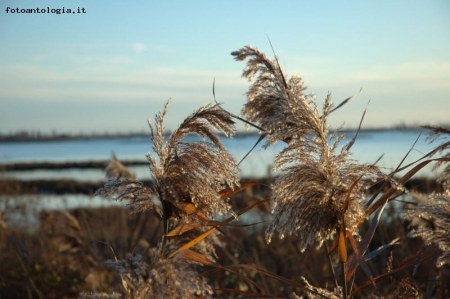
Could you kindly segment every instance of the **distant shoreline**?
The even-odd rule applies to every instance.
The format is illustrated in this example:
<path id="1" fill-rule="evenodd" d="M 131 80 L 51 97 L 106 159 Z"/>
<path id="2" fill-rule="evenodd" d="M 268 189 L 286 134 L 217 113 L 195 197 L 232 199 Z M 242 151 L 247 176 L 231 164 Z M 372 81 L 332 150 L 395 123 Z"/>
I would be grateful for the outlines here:
<path id="1" fill-rule="evenodd" d="M 85 134 L 71 134 L 61 133 L 45 134 L 22 132 L 5 135 L 0 135 L 0 143 L 25 142 L 37 142 L 60 141 L 82 140 L 103 139 L 130 138 L 148 138 L 150 133 L 138 132 L 121 133 Z M 394 131 L 423 131 L 427 130 L 419 126 L 411 126 L 403 127 L 374 128 L 362 128 L 359 132 L 371 132 Z M 241 131 L 236 133 L 232 138 L 245 138 L 245 137 L 258 135 L 258 131 L 251 130 L 253 131 Z M 356 132 L 358 129 L 346 129 L 339 132 L 348 133 Z M 172 132 L 168 131 L 164 135 L 168 135 Z M 224 136 L 223 134 L 219 134 L 219 136 Z M 332 128 L 330 132 L 334 131 Z"/>
<path id="2" fill-rule="evenodd" d="M 88 161 L 72 161 L 60 162 L 16 162 L 0 164 L 0 171 L 19 171 L 42 170 L 51 170 L 74 169 L 104 169 L 111 160 L 92 160 Z M 148 165 L 148 161 L 144 159 L 140 160 L 121 160 L 121 163 L 128 167 L 129 166 L 133 166 Z"/>

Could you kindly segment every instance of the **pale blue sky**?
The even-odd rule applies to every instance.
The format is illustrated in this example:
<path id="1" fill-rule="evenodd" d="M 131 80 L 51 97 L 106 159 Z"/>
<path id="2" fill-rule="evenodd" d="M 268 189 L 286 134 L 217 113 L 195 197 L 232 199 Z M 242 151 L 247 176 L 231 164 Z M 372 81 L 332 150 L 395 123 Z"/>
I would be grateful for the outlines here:
<path id="1" fill-rule="evenodd" d="M 127 1 L 1 0 L 0 8 L 0 133 L 22 130 L 31 130 L 67 132 L 142 131 L 147 129 L 146 119 L 153 117 L 167 99 L 173 99 L 167 118 L 167 128 L 172 129 L 197 107 L 212 101 L 212 81 L 216 79 L 216 96 L 226 109 L 238 114 L 245 101 L 245 93 L 250 83 L 240 77 L 245 63 L 234 61 L 229 53 L 247 44 L 258 47 L 272 57 L 268 36 L 287 75 L 301 75 L 310 92 L 315 92 L 321 102 L 329 89 L 336 103 L 364 88 L 357 98 L 332 115 L 330 122 L 335 127 L 344 123 L 348 127 L 356 127 L 367 103 L 371 100 L 365 119 L 364 128 L 404 124 L 450 123 L 450 1 L 220 1 Z M 6 8 L 36 8 L 85 8 L 86 14 L 6 14 Z"/>

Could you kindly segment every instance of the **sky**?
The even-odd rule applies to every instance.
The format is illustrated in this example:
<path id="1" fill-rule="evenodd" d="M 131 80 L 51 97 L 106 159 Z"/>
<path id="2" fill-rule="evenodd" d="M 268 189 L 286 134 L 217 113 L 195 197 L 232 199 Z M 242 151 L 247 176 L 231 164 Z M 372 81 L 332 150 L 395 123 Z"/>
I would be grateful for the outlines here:
<path id="1" fill-rule="evenodd" d="M 214 79 L 216 99 L 231 113 L 240 114 L 250 82 L 240 76 L 246 63 L 234 61 L 230 53 L 246 45 L 257 47 L 272 58 L 271 43 L 287 76 L 298 75 L 302 77 L 309 93 L 314 91 L 320 104 L 329 91 L 335 104 L 363 89 L 356 98 L 330 116 L 331 127 L 356 128 L 363 112 L 368 107 L 362 128 L 385 127 L 401 125 L 450 124 L 450 0 L 370 1 L 164 1 L 0 0 L 0 134 L 8 134 L 22 130 L 45 133 L 53 132 L 68 133 L 122 133 L 148 130 L 147 119 L 152 119 L 170 97 L 171 101 L 166 119 L 166 128 L 172 130 L 197 108 L 214 100 L 212 90 Z M 77 13 L 20 13 L 21 9 L 71 9 Z"/>

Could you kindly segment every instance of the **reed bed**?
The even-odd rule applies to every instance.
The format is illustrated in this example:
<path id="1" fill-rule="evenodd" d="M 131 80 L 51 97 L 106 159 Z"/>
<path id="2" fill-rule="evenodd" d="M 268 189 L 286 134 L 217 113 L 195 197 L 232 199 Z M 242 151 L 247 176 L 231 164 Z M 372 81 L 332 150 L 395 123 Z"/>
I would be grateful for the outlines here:
<path id="1" fill-rule="evenodd" d="M 385 173 L 375 164 L 362 164 L 351 159 L 351 150 L 359 135 L 340 148 L 344 134 L 330 131 L 327 118 L 349 102 L 353 96 L 334 106 L 329 93 L 321 105 L 314 95 L 307 93 L 301 77 L 288 77 L 280 67 L 277 57 L 270 59 L 256 48 L 247 46 L 231 53 L 237 61 L 247 61 L 242 76 L 252 81 L 241 115 L 237 116 L 223 109 L 219 103 L 204 105 L 188 116 L 168 138 L 164 138 L 164 119 L 169 107 L 169 101 L 149 125 L 155 156 L 147 155 L 152 179 L 152 185 L 141 183 L 115 156 L 105 170 L 108 180 L 94 195 L 128 203 L 126 208 L 46 212 L 40 212 L 40 226 L 32 233 L 21 232 L 8 224 L 8 210 L 0 214 L 1 269 L 0 298 L 445 298 L 450 297 L 450 236 L 449 142 L 450 130 L 440 127 L 428 127 L 431 142 L 439 142 L 435 149 L 416 162 L 404 166 L 402 161 L 393 173 Z M 267 182 L 240 181 L 239 164 L 227 151 L 218 135 L 234 136 L 236 120 L 258 129 L 267 148 L 281 141 L 285 146 L 275 159 L 273 167 L 282 171 L 279 176 Z M 426 194 L 411 190 L 408 185 L 421 169 L 432 162 L 441 173 L 439 180 L 440 189 Z M 188 141 L 184 138 L 191 135 L 201 137 L 196 141 Z M 395 175 L 406 170 L 403 176 Z"/>

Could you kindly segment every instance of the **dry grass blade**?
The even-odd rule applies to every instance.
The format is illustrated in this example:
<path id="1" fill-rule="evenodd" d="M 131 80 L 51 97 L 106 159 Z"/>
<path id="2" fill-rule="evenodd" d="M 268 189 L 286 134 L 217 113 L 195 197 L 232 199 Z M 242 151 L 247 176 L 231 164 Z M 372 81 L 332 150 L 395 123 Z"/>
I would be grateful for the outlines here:
<path id="1" fill-rule="evenodd" d="M 394 199 L 397 194 L 403 193 L 403 190 L 396 187 L 392 187 L 382 195 L 379 199 L 374 202 L 372 206 L 367 209 L 366 215 L 369 216 L 373 213 L 380 207 Z M 420 163 L 410 170 L 402 177 L 398 181 L 398 186 L 403 186 L 410 178 L 427 165 L 432 162 L 439 162 L 443 161 L 450 162 L 450 158 L 435 158 L 437 159 L 432 159 L 424 161 Z"/>
<path id="2" fill-rule="evenodd" d="M 415 161 L 408 164 L 407 165 L 400 168 L 399 168 L 391 174 L 391 176 L 410 167 L 415 164 L 422 160 L 432 156 L 436 154 L 438 152 L 450 146 L 450 142 L 447 142 L 439 146 L 420 158 Z M 441 160 L 444 162 L 447 160 Z M 446 157 L 449 158 L 450 158 L 450 157 Z"/>
<path id="3" fill-rule="evenodd" d="M 450 128 L 446 128 L 437 126 L 425 126 L 424 128 L 431 130 L 427 138 L 431 144 L 432 143 L 438 140 L 450 137 Z M 437 147 L 433 154 L 442 153 L 450 148 L 450 142 L 446 142 Z M 450 164 L 447 164 L 440 176 L 440 180 L 448 180 L 450 177 Z M 436 170 L 443 165 L 443 162 L 438 162 L 433 168 L 433 170 Z M 450 158 L 450 152 L 447 152 L 441 157 Z"/>
<path id="4" fill-rule="evenodd" d="M 271 46 L 272 52 L 275 58 L 276 64 L 278 68 L 278 70 L 281 76 L 284 87 L 287 90 L 289 88 L 284 75 L 280 66 L 278 58 L 275 53 L 273 46 L 269 38 L 268 38 L 270 46 Z"/>
<path id="5" fill-rule="evenodd" d="M 345 271 L 347 280 L 348 282 L 354 275 L 358 266 L 365 263 L 361 256 L 366 252 L 371 241 L 374 235 L 379 222 L 381 218 L 382 213 L 388 202 L 385 202 L 384 204 L 377 212 L 374 216 L 370 224 L 369 229 L 365 235 L 363 240 L 359 246 L 354 248 L 355 249 L 354 254 L 351 255 L 345 267 Z M 358 253 L 358 255 L 355 254 Z"/>
<path id="6" fill-rule="evenodd" d="M 217 105 L 226 113 L 230 116 L 243 122 L 248 125 L 254 127 L 262 132 L 266 131 L 262 128 L 255 124 L 230 112 L 222 108 L 219 103 L 216 99 L 215 92 L 215 79 L 214 77 L 213 84 L 213 97 L 216 104 Z"/>
<path id="7" fill-rule="evenodd" d="M 374 282 L 378 282 L 393 276 L 393 275 L 410 267 L 421 263 L 426 260 L 431 258 L 436 255 L 437 251 L 435 250 L 427 250 L 407 260 L 396 267 L 389 272 L 378 276 L 364 283 L 351 294 L 352 297 L 360 294 L 363 290 L 373 285 Z"/>
<path id="8" fill-rule="evenodd" d="M 200 227 L 209 226 L 220 226 L 222 222 L 218 221 L 198 221 L 200 222 L 183 223 L 179 225 L 170 231 L 167 235 L 167 237 L 171 237 L 178 236 L 184 234 L 184 233 Z M 233 227 L 237 227 L 241 228 L 244 227 L 248 227 L 256 225 L 263 223 L 264 222 L 257 222 L 259 223 L 243 224 L 239 225 L 233 224 L 227 224 L 227 226 Z M 221 231 L 220 229 L 217 230 Z"/>
<path id="9" fill-rule="evenodd" d="M 367 107 L 364 111 L 359 124 L 357 131 L 355 135 L 352 139 L 344 148 L 347 151 L 349 151 L 355 142 L 360 131 L 362 124 L 363 121 L 367 110 Z M 333 110 L 329 112 L 331 113 Z M 337 108 L 333 109 L 336 110 Z M 375 162 L 374 164 L 376 164 Z"/>
<path id="10" fill-rule="evenodd" d="M 229 115 L 232 117 L 241 121 L 248 125 L 258 129 L 260 132 L 265 132 L 265 130 L 257 125 L 245 119 L 235 115 L 227 111 L 220 106 L 218 107 L 220 107 Z M 263 133 L 262 134 L 254 145 L 244 156 L 238 163 L 239 166 L 256 147 L 267 135 Z M 215 101 L 218 106 L 219 104 L 216 99 L 215 94 L 215 80 L 214 78 L 213 85 L 213 93 L 214 101 Z"/>
<path id="11" fill-rule="evenodd" d="M 362 91 L 362 87 L 361 87 L 358 93 L 355 94 L 349 97 L 343 101 L 341 103 L 331 110 L 330 111 L 331 114 L 333 112 L 340 108 L 353 99 Z"/>
<path id="12" fill-rule="evenodd" d="M 350 187 L 346 195 L 346 198 L 343 207 L 343 216 L 347 211 L 348 210 L 351 200 L 351 195 L 356 186 L 358 185 L 363 177 L 363 175 L 360 176 L 360 177 L 356 179 Z M 345 228 L 345 222 L 343 222 L 344 226 L 344 230 Z"/>
<path id="13" fill-rule="evenodd" d="M 368 253 L 364 254 L 363 258 L 361 258 L 361 261 L 365 261 L 366 262 L 374 258 L 382 252 L 391 247 L 391 246 L 398 245 L 399 243 L 400 238 L 396 238 L 394 239 L 388 243 L 383 245 L 372 251 Z M 354 263 L 354 258 L 352 255 L 350 262 L 353 263 Z M 371 272 L 370 271 L 365 274 L 370 278 L 372 276 L 368 275 L 366 274 Z M 359 262 L 357 266 L 355 263 L 356 267 L 362 264 L 358 261 Z M 342 270 L 340 269 L 342 268 L 338 268 L 338 271 Z M 359 247 L 358 250 L 360 250 Z M 354 270 L 351 271 L 354 272 Z"/>
<path id="14" fill-rule="evenodd" d="M 223 226 L 236 219 L 236 217 L 232 216 L 221 222 L 218 222 L 219 224 L 203 233 L 199 236 L 193 239 L 176 250 L 168 255 L 168 258 L 172 258 L 179 252 L 190 248 L 203 240 L 209 235 L 222 226 Z M 237 213 L 237 217 L 245 213 L 250 210 L 254 207 L 265 203 L 268 202 L 268 199 L 265 199 L 248 206 Z"/>
<path id="15" fill-rule="evenodd" d="M 179 225 L 175 228 L 171 230 L 171 231 L 167 233 L 167 237 L 172 237 L 181 235 L 187 232 L 197 228 L 205 226 L 205 222 L 203 221 L 199 222 L 185 223 Z"/>
<path id="16" fill-rule="evenodd" d="M 391 177 L 394 173 L 398 172 L 401 166 L 409 155 L 412 150 L 418 141 L 421 135 L 421 133 L 420 133 L 413 144 L 403 158 L 400 162 L 396 169 L 395 170 L 391 175 Z"/>
<path id="17" fill-rule="evenodd" d="M 321 294 L 314 290 L 307 288 L 303 285 L 291 280 L 264 269 L 255 266 L 244 264 L 238 264 L 236 265 L 229 266 L 226 268 L 241 268 L 250 270 L 258 273 L 259 274 L 279 281 L 296 287 L 306 292 L 311 293 L 322 298 L 323 298 L 327 299 L 328 297 Z"/>
<path id="18" fill-rule="evenodd" d="M 347 255 L 346 238 L 343 230 L 340 230 L 338 236 L 338 251 L 339 259 L 341 263 L 346 263 L 347 261 Z"/>
<path id="19" fill-rule="evenodd" d="M 239 187 L 231 188 L 227 188 L 223 190 L 222 189 L 219 193 L 222 198 L 227 198 L 235 194 L 248 188 L 250 188 L 261 183 L 257 182 L 258 181 L 244 181 L 246 182 L 241 181 Z"/>
<path id="20" fill-rule="evenodd" d="M 183 250 L 178 253 L 179 256 L 186 260 L 204 265 L 212 266 L 216 264 L 203 255 L 195 251 L 188 249 L 185 250 Z"/>
<path id="21" fill-rule="evenodd" d="M 182 223 L 168 233 L 167 236 L 171 237 L 182 234 L 193 229 L 206 225 L 211 226 L 220 224 L 220 222 L 214 221 L 210 221 L 202 212 L 195 208 L 194 204 L 188 203 L 175 203 L 174 205 L 188 215 L 194 214 L 196 218 L 201 221 L 197 221 L 188 223 Z M 225 199 L 241 191 L 251 187 L 259 183 L 255 181 L 248 181 L 246 182 L 241 182 L 239 187 L 235 188 L 227 188 L 219 192 L 221 198 Z"/>
<path id="22" fill-rule="evenodd" d="M 378 255 L 383 251 L 387 249 L 392 246 L 400 244 L 399 242 L 400 238 L 395 238 L 390 242 L 381 246 L 374 250 L 364 255 L 364 260 L 367 261 L 371 260 L 372 259 Z"/>
<path id="23" fill-rule="evenodd" d="M 238 165 L 240 165 L 248 156 L 256 147 L 267 135 L 266 134 L 262 134 L 258 139 L 251 149 L 249 150 L 239 162 Z"/>
<path id="24" fill-rule="evenodd" d="M 344 269 L 345 264 L 348 258 L 347 253 L 346 240 L 348 237 L 354 250 L 354 254 L 359 257 L 360 255 L 357 249 L 356 242 L 353 237 L 351 232 L 347 232 L 346 226 L 345 215 L 346 214 L 350 204 L 351 196 L 353 189 L 355 188 L 362 178 L 362 174 L 351 186 L 347 192 L 343 207 L 341 219 L 341 228 L 339 229 L 338 240 L 338 254 L 342 269 Z M 343 290 L 343 298 L 347 298 L 348 294 L 347 277 L 347 273 L 343 270 L 342 272 L 343 276 L 342 280 Z"/>
<path id="25" fill-rule="evenodd" d="M 338 253 L 341 263 L 343 263 L 347 262 L 347 249 L 345 239 L 346 241 L 347 236 L 351 237 L 351 235 L 347 235 L 347 232 L 345 224 L 345 214 L 347 211 L 350 203 L 351 195 L 351 194 L 353 190 L 363 177 L 361 175 L 352 185 L 349 189 L 346 196 L 343 207 L 342 211 L 341 224 L 341 228 L 339 229 L 338 240 Z"/>
<path id="26" fill-rule="evenodd" d="M 357 259 L 359 265 L 363 270 L 367 277 L 371 280 L 373 279 L 373 275 L 372 272 L 368 266 L 358 247 L 356 240 L 351 236 L 349 236 L 350 243 L 352 247 L 353 251 L 353 256 L 356 257 L 356 261 Z M 347 281 L 351 281 L 351 278 L 346 277 Z M 376 286 L 374 281 L 372 285 Z"/>
<path id="27" fill-rule="evenodd" d="M 193 215 L 194 214 L 196 218 L 197 218 L 204 221 L 208 221 L 208 219 L 200 210 L 196 208 L 194 204 L 190 203 L 180 202 L 176 202 L 172 204 L 176 207 L 176 208 L 184 213 L 189 216 Z"/>

